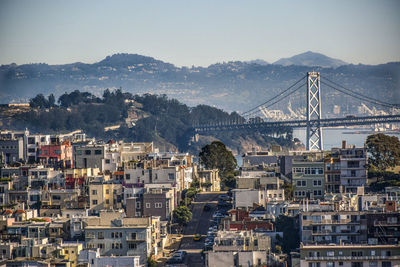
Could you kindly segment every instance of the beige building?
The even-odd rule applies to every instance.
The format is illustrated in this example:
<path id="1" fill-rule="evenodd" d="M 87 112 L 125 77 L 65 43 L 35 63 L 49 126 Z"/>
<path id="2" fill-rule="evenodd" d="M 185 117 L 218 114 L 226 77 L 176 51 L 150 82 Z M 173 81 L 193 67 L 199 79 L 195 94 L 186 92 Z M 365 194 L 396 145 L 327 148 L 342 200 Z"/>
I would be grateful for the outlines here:
<path id="1" fill-rule="evenodd" d="M 221 191 L 220 190 L 220 185 L 221 181 L 219 175 L 219 170 L 217 169 L 213 169 L 211 170 L 199 170 L 197 173 L 200 184 L 202 191 L 213 192 Z"/>
<path id="2" fill-rule="evenodd" d="M 89 185 L 89 190 L 90 210 L 95 213 L 97 213 L 101 210 L 116 210 L 122 208 L 123 198 L 123 189 L 122 184 L 118 183 L 113 183 L 111 180 L 106 182 L 94 182 Z"/>

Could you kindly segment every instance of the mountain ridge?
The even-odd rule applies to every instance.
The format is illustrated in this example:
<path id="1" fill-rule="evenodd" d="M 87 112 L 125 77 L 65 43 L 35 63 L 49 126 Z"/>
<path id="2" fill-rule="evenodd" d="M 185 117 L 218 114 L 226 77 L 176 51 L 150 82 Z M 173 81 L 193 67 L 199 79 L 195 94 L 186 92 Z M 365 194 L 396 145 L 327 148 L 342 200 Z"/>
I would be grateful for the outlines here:
<path id="1" fill-rule="evenodd" d="M 323 54 L 310 51 L 309 51 L 287 58 L 281 58 L 272 64 L 287 66 L 291 65 L 306 66 L 312 67 L 317 66 L 327 68 L 336 68 L 340 66 L 346 65 L 350 64 L 341 60 L 329 57 Z"/>
<path id="2" fill-rule="evenodd" d="M 321 77 L 324 76 L 345 86 L 377 99 L 389 99 L 400 102 L 399 78 L 400 74 L 400 61 L 377 65 L 344 65 L 334 68 L 313 67 L 292 65 L 286 66 L 275 64 L 262 65 L 240 61 L 235 61 L 213 64 L 206 67 L 178 67 L 172 64 L 151 57 L 134 54 L 116 54 L 92 64 L 82 62 L 60 65 L 49 65 L 41 63 L 19 65 L 13 64 L 0 66 L 0 102 L 4 103 L 17 102 L 26 102 L 40 92 L 45 95 L 52 93 L 57 97 L 63 94 L 77 89 L 90 92 L 97 96 L 101 95 L 104 90 L 108 88 L 112 89 L 121 88 L 133 94 L 149 93 L 154 94 L 165 94 L 191 106 L 202 104 L 207 104 L 231 111 L 244 111 L 281 92 L 309 71 L 313 70 L 321 72 Z M 355 100 L 347 100 L 325 87 L 323 97 L 324 104 L 330 112 L 335 103 L 340 103 L 349 113 L 353 112 L 355 105 L 361 104 Z M 294 108 L 304 106 L 303 97 L 294 96 L 291 100 Z"/>

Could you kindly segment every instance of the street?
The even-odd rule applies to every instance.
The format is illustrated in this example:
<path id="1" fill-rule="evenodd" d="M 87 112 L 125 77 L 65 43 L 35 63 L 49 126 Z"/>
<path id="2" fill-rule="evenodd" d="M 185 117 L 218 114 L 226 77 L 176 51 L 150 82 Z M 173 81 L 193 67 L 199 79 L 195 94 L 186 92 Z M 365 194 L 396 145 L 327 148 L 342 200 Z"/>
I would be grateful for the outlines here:
<path id="1" fill-rule="evenodd" d="M 193 215 L 191 220 L 184 230 L 184 236 L 181 241 L 180 250 L 185 250 L 187 254 L 185 261 L 186 265 L 190 264 L 191 267 L 204 266 L 204 260 L 202 257 L 201 253 L 204 247 L 204 242 L 206 234 L 207 236 L 208 229 L 212 224 L 212 214 L 216 211 L 217 207 L 218 196 L 222 193 L 218 192 L 204 192 L 198 194 L 195 199 L 192 203 L 193 207 L 192 212 Z M 200 241 L 194 241 L 192 235 L 199 234 L 203 236 Z M 209 203 L 211 205 L 211 209 L 208 211 L 203 211 L 205 203 Z"/>

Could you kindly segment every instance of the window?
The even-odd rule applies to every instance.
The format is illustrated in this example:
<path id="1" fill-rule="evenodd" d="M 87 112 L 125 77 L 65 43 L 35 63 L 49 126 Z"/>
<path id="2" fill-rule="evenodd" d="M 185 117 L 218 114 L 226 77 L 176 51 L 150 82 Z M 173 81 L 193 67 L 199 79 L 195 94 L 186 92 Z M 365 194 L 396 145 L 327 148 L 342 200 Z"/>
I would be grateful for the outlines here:
<path id="1" fill-rule="evenodd" d="M 131 233 L 131 238 L 132 240 L 136 240 L 137 238 L 137 233 Z"/>
<path id="2" fill-rule="evenodd" d="M 173 173 L 169 173 L 168 176 L 169 180 L 174 180 L 174 178 L 175 178 Z"/>
<path id="3" fill-rule="evenodd" d="M 99 243 L 98 246 L 98 248 L 103 249 L 104 248 L 104 244 L 103 243 Z"/>
<path id="4" fill-rule="evenodd" d="M 133 243 L 134 244 L 130 244 L 128 245 L 129 249 L 136 249 L 137 248 L 137 244 Z"/>
<path id="5" fill-rule="evenodd" d="M 369 263 L 369 267 L 378 267 L 378 262 L 374 261 L 370 261 Z"/>
<path id="6" fill-rule="evenodd" d="M 100 150 L 95 150 L 95 155 L 101 155 L 102 153 L 102 151 Z"/>
<path id="7" fill-rule="evenodd" d="M 328 267 L 334 267 L 335 266 L 334 262 L 327 262 L 326 265 Z"/>
<path id="8" fill-rule="evenodd" d="M 352 256 L 354 257 L 358 257 L 363 256 L 363 255 L 362 251 L 352 251 Z"/>
<path id="9" fill-rule="evenodd" d="M 109 199 L 106 199 L 105 203 L 108 204 L 109 204 Z"/>
<path id="10" fill-rule="evenodd" d="M 126 176 L 125 174 L 126 180 L 130 180 L 130 174 L 126 174 Z"/>
<path id="11" fill-rule="evenodd" d="M 382 263 L 382 267 L 391 267 L 392 266 L 390 261 L 383 261 Z"/>
<path id="12" fill-rule="evenodd" d="M 109 189 L 106 189 L 106 194 L 109 194 Z"/>
<path id="13" fill-rule="evenodd" d="M 301 186 L 301 184 L 302 184 L 300 180 L 297 181 L 297 186 Z"/>
<path id="14" fill-rule="evenodd" d="M 85 150 L 85 155 L 91 155 L 91 151 L 89 150 Z"/>
<path id="15" fill-rule="evenodd" d="M 313 183 L 314 186 L 321 186 L 322 185 L 322 181 L 320 180 L 314 180 Z"/>
<path id="16" fill-rule="evenodd" d="M 351 265 L 351 267 L 363 267 L 363 262 L 352 262 Z"/>
<path id="17" fill-rule="evenodd" d="M 110 159 L 106 159 L 105 162 L 106 164 L 110 164 Z"/>
<path id="18" fill-rule="evenodd" d="M 302 181 L 302 186 L 306 186 L 307 182 L 306 184 L 306 181 Z"/>
<path id="19" fill-rule="evenodd" d="M 99 204 L 98 203 L 98 201 L 96 200 L 92 200 L 92 204 L 95 205 Z"/>
<path id="20" fill-rule="evenodd" d="M 375 251 L 373 250 L 370 251 L 371 256 L 375 256 Z"/>
<path id="21" fill-rule="evenodd" d="M 140 202 L 136 202 L 136 209 L 140 209 L 141 207 L 140 203 L 141 204 Z"/>
<path id="22" fill-rule="evenodd" d="M 61 150 L 55 150 L 55 154 L 60 155 L 61 155 Z"/>
<path id="23" fill-rule="evenodd" d="M 140 211 L 136 211 L 135 214 L 136 217 L 140 217 L 141 216 L 141 212 Z"/>
<path id="24" fill-rule="evenodd" d="M 92 190 L 92 195 L 97 195 L 97 190 Z"/>
<path id="25" fill-rule="evenodd" d="M 339 262 L 339 266 L 343 266 L 343 262 Z"/>
<path id="26" fill-rule="evenodd" d="M 35 148 L 28 148 L 28 152 L 30 153 L 34 153 L 35 152 Z"/>
<path id="27" fill-rule="evenodd" d="M 327 256 L 332 257 L 334 256 L 334 251 L 327 251 Z"/>
<path id="28" fill-rule="evenodd" d="M 98 239 L 104 239 L 104 232 L 98 232 Z"/>
<path id="29" fill-rule="evenodd" d="M 146 208 L 150 208 L 150 203 L 146 203 Z"/>
<path id="30" fill-rule="evenodd" d="M 162 203 L 155 203 L 155 208 L 162 208 Z"/>

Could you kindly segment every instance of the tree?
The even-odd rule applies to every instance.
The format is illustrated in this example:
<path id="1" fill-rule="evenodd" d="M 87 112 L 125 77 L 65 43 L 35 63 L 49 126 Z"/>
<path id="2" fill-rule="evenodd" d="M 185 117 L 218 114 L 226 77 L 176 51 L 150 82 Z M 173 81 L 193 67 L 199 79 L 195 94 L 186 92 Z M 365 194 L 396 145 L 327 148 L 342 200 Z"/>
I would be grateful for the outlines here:
<path id="1" fill-rule="evenodd" d="M 219 141 L 215 141 L 210 144 L 204 146 L 199 154 L 201 164 L 203 164 L 206 168 L 211 169 L 218 169 L 222 178 L 226 178 L 230 174 L 232 174 L 237 166 L 237 162 L 231 151 L 229 151 L 223 143 Z"/>
<path id="2" fill-rule="evenodd" d="M 30 100 L 30 107 L 35 108 L 44 108 L 48 107 L 48 103 L 47 99 L 42 95 L 44 94 L 39 94 L 35 97 L 31 99 Z"/>
<path id="3" fill-rule="evenodd" d="M 283 232 L 283 238 L 277 238 L 278 242 L 282 245 L 283 252 L 288 253 L 293 250 L 297 249 L 300 245 L 300 239 L 298 225 L 296 222 L 295 218 L 287 216 L 281 215 L 279 215 L 275 222 L 277 232 Z"/>
<path id="4" fill-rule="evenodd" d="M 400 164 L 400 142 L 398 138 L 394 136 L 390 136 L 380 133 L 379 134 L 369 135 L 366 142 L 370 156 L 369 159 L 370 165 L 374 166 L 378 171 L 384 172 L 387 168 L 391 167 L 395 167 L 395 166 Z"/>
<path id="5" fill-rule="evenodd" d="M 192 217 L 192 213 L 187 206 L 180 206 L 174 210 L 174 215 L 175 223 L 176 221 L 179 225 L 183 226 L 187 225 L 188 222 L 191 221 Z"/>
<path id="6" fill-rule="evenodd" d="M 294 187 L 292 183 L 288 183 L 286 181 L 283 185 L 283 187 L 285 194 L 285 198 L 289 200 L 291 200 L 293 197 Z"/>
<path id="7" fill-rule="evenodd" d="M 56 97 L 52 94 L 51 93 L 48 97 L 48 107 L 51 108 L 49 107 L 54 107 L 55 105 L 55 101 L 56 103 L 55 98 Z"/>

